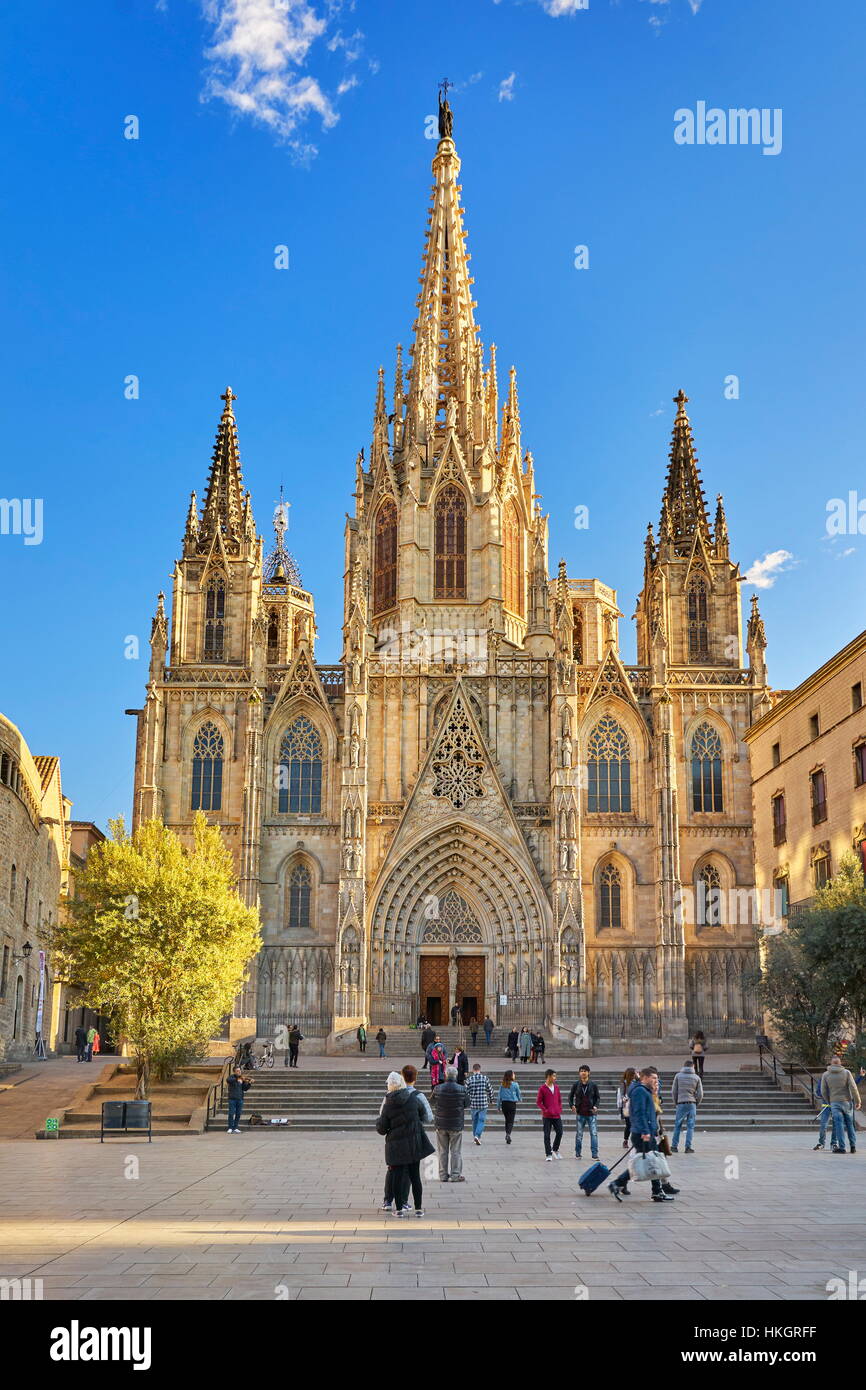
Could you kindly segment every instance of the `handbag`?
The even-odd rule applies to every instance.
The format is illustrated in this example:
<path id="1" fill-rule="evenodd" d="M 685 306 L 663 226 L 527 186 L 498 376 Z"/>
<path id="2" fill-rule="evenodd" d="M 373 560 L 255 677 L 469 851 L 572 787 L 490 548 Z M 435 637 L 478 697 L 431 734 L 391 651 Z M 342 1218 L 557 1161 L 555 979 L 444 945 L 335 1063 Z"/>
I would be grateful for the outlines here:
<path id="1" fill-rule="evenodd" d="M 670 1140 L 665 1130 L 660 1127 L 657 1136 L 657 1140 L 658 1152 L 667 1157 L 671 1156 L 672 1150 Z"/>
<path id="2" fill-rule="evenodd" d="M 423 1159 L 420 1165 L 420 1174 L 423 1182 L 428 1183 L 432 1182 L 436 1179 L 438 1172 L 438 1168 L 435 1153 L 432 1153 Z"/>
<path id="3" fill-rule="evenodd" d="M 656 1180 L 663 1181 L 669 1179 L 671 1175 L 670 1168 L 665 1157 L 657 1151 L 651 1151 L 645 1154 L 637 1155 L 630 1165 L 630 1171 L 632 1179 L 637 1182 Z"/>

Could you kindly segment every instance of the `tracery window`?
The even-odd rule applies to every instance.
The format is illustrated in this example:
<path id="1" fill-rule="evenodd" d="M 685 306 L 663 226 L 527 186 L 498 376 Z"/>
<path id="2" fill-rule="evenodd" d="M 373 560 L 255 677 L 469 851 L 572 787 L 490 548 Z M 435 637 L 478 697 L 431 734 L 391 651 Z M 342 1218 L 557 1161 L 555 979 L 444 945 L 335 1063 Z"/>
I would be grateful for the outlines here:
<path id="1" fill-rule="evenodd" d="M 697 907 L 695 920 L 697 926 L 718 926 L 722 924 L 722 896 L 721 877 L 717 866 L 711 862 L 704 865 L 699 873 L 696 886 L 697 900 Z"/>
<path id="2" fill-rule="evenodd" d="M 310 928 L 311 912 L 311 898 L 312 878 L 309 870 L 304 864 L 296 864 L 289 874 L 286 883 L 286 920 L 289 928 L 306 929 Z"/>
<path id="3" fill-rule="evenodd" d="M 206 585 L 205 598 L 204 660 L 223 661 L 225 651 L 225 617 L 226 585 L 224 577 L 218 574 L 211 577 Z"/>
<path id="4" fill-rule="evenodd" d="M 693 733 L 691 745 L 693 812 L 721 812 L 723 808 L 721 745 L 721 739 L 715 728 L 707 722 L 702 722 Z"/>
<path id="5" fill-rule="evenodd" d="M 376 515 L 374 545 L 374 583 L 373 612 L 377 614 L 392 608 L 396 602 L 397 590 L 397 509 L 393 499 L 387 498 L 381 505 Z"/>
<path id="6" fill-rule="evenodd" d="M 687 598 L 688 608 L 689 662 L 705 661 L 709 655 L 708 640 L 708 602 L 706 582 L 701 578 L 696 578 L 689 586 Z"/>
<path id="7" fill-rule="evenodd" d="M 516 504 L 510 499 L 505 508 L 503 519 L 504 561 L 504 602 L 507 609 L 520 617 L 524 617 L 524 575 L 522 555 L 522 530 Z"/>
<path id="8" fill-rule="evenodd" d="M 460 810 L 470 801 L 483 797 L 482 773 L 484 764 L 483 755 L 462 699 L 457 697 L 446 725 L 443 730 L 432 766 L 435 777 L 431 795 L 448 799 L 454 808 Z"/>
<path id="9" fill-rule="evenodd" d="M 587 744 L 588 795 L 587 808 L 590 813 L 631 812 L 630 749 L 627 734 L 612 716 L 603 716 L 596 725 Z"/>
<path id="10" fill-rule="evenodd" d="M 598 920 L 601 928 L 620 928 L 622 924 L 622 881 L 620 872 L 615 864 L 609 863 L 602 868 L 599 877 L 599 909 Z"/>
<path id="11" fill-rule="evenodd" d="M 193 745 L 191 810 L 218 811 L 221 807 L 224 743 L 222 736 L 214 723 L 208 720 L 198 730 Z"/>
<path id="12" fill-rule="evenodd" d="M 440 491 L 435 504 L 434 523 L 435 544 L 434 557 L 434 599 L 466 599 L 466 501 L 463 492 L 452 483 Z"/>
<path id="13" fill-rule="evenodd" d="M 296 814 L 317 814 L 321 811 L 322 765 L 323 750 L 320 736 L 310 718 L 303 716 L 295 720 L 285 732 L 280 749 L 278 811 Z"/>

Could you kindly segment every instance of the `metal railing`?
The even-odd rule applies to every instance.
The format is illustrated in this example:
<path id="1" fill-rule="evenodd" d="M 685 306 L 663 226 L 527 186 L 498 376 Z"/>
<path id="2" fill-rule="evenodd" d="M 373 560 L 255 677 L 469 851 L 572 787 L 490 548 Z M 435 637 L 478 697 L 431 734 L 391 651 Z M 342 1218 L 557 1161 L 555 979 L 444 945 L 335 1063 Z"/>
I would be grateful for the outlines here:
<path id="1" fill-rule="evenodd" d="M 708 1038 L 731 1038 L 754 1037 L 756 1030 L 755 1018 L 749 1019 L 732 1015 L 712 1016 L 701 1016 L 687 1013 L 690 1037 L 701 1031 Z"/>
<path id="2" fill-rule="evenodd" d="M 257 1015 L 257 1037 L 274 1038 L 281 1027 L 288 1030 L 297 1024 L 303 1036 L 326 1036 L 330 1033 L 332 1025 L 332 1015 L 323 1011 L 303 1012 L 294 1013 L 288 1010 L 267 1012 Z"/>
<path id="3" fill-rule="evenodd" d="M 511 996 L 507 1005 L 497 1005 L 496 1021 L 499 1026 L 524 1025 L 536 1030 L 543 1025 L 546 1014 L 544 995 Z"/>
<path id="4" fill-rule="evenodd" d="M 813 1109 L 817 1108 L 814 1077 L 809 1068 L 802 1064 L 782 1061 L 767 1045 L 758 1041 L 759 1067 L 761 1072 L 772 1076 L 774 1083 L 782 1088 L 787 1077 L 790 1091 L 794 1093 L 796 1085 L 800 1087 L 804 1094 L 808 1094 Z"/>
<path id="5" fill-rule="evenodd" d="M 208 1092 L 205 1129 L 210 1128 L 211 1123 L 216 1117 L 222 1106 L 225 1096 L 225 1091 L 230 1071 L 234 1063 L 234 1057 L 227 1057 L 221 1068 L 219 1080 L 210 1087 Z"/>
<path id="6" fill-rule="evenodd" d="M 589 1032 L 592 1038 L 648 1039 L 661 1036 L 662 1030 L 661 1016 L 654 1016 L 619 1014 L 604 1014 L 588 1013 Z"/>

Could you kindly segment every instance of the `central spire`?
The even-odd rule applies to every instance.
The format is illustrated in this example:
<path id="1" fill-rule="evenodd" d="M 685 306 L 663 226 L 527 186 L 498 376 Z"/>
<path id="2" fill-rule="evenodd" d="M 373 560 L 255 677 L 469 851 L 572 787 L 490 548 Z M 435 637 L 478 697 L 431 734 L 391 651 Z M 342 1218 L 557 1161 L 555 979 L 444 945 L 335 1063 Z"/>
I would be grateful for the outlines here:
<path id="1" fill-rule="evenodd" d="M 689 417 L 685 408 L 689 398 L 681 388 L 674 399 L 677 409 L 669 456 L 670 460 L 663 499 L 660 538 L 673 544 L 675 554 L 690 549 L 696 533 L 700 534 L 707 545 L 711 544 L 710 529 Z"/>
<path id="2" fill-rule="evenodd" d="M 411 436 L 426 441 L 437 435 L 444 436 L 451 415 L 461 436 L 466 436 L 474 403 L 483 399 L 485 382 L 471 287 L 473 282 L 469 272 L 458 177 L 461 165 L 452 136 L 453 120 L 445 82 L 440 90 L 438 124 L 440 137 L 432 165 L 434 178 L 420 280 L 421 289 L 416 303 L 417 317 L 413 326 L 407 419 Z"/>

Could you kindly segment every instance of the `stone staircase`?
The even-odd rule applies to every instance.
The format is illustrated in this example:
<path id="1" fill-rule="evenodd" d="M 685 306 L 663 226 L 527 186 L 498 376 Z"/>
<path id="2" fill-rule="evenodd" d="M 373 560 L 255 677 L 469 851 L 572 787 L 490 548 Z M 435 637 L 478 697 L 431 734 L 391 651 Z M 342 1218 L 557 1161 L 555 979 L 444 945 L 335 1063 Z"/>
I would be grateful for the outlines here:
<path id="1" fill-rule="evenodd" d="M 358 1131 L 373 1132 L 388 1072 L 401 1064 L 387 1058 L 366 1070 L 347 1072 L 317 1070 L 312 1056 L 306 1066 L 302 1057 L 299 1069 L 276 1068 L 251 1074 L 252 1085 L 246 1096 L 242 1128 L 247 1128 L 250 1114 L 260 1113 L 266 1123 L 254 1132 L 284 1133 L 290 1130 L 329 1132 Z M 756 1071 L 708 1071 L 703 1102 L 698 1111 L 697 1131 L 762 1130 L 808 1130 L 812 1122 L 812 1109 L 802 1092 L 779 1091 L 770 1078 Z M 517 1064 L 514 1068 L 524 1099 L 518 1110 L 518 1124 L 541 1126 L 534 1100 L 543 1078 L 543 1066 Z M 622 1132 L 614 1101 L 620 1073 L 593 1066 L 592 1076 L 601 1090 L 600 1132 Z M 567 1107 L 568 1092 L 577 1075 L 578 1061 L 572 1056 L 558 1074 L 568 1128 L 573 1118 Z M 662 1068 L 661 1087 L 667 1130 L 673 1130 L 674 1107 L 668 1098 L 675 1068 Z M 476 1054 L 488 1070 L 495 1097 L 507 1059 L 495 1055 L 488 1060 L 482 1053 L 483 1043 Z M 213 1130 L 225 1129 L 227 1117 L 226 1101 L 208 1126 Z M 499 1129 L 504 1124 L 500 1113 L 495 1107 L 488 1112 L 488 1128 Z M 419 1088 L 429 1095 L 429 1072 L 419 1071 Z M 288 1118 L 288 1125 L 269 1125 L 271 1118 Z"/>

